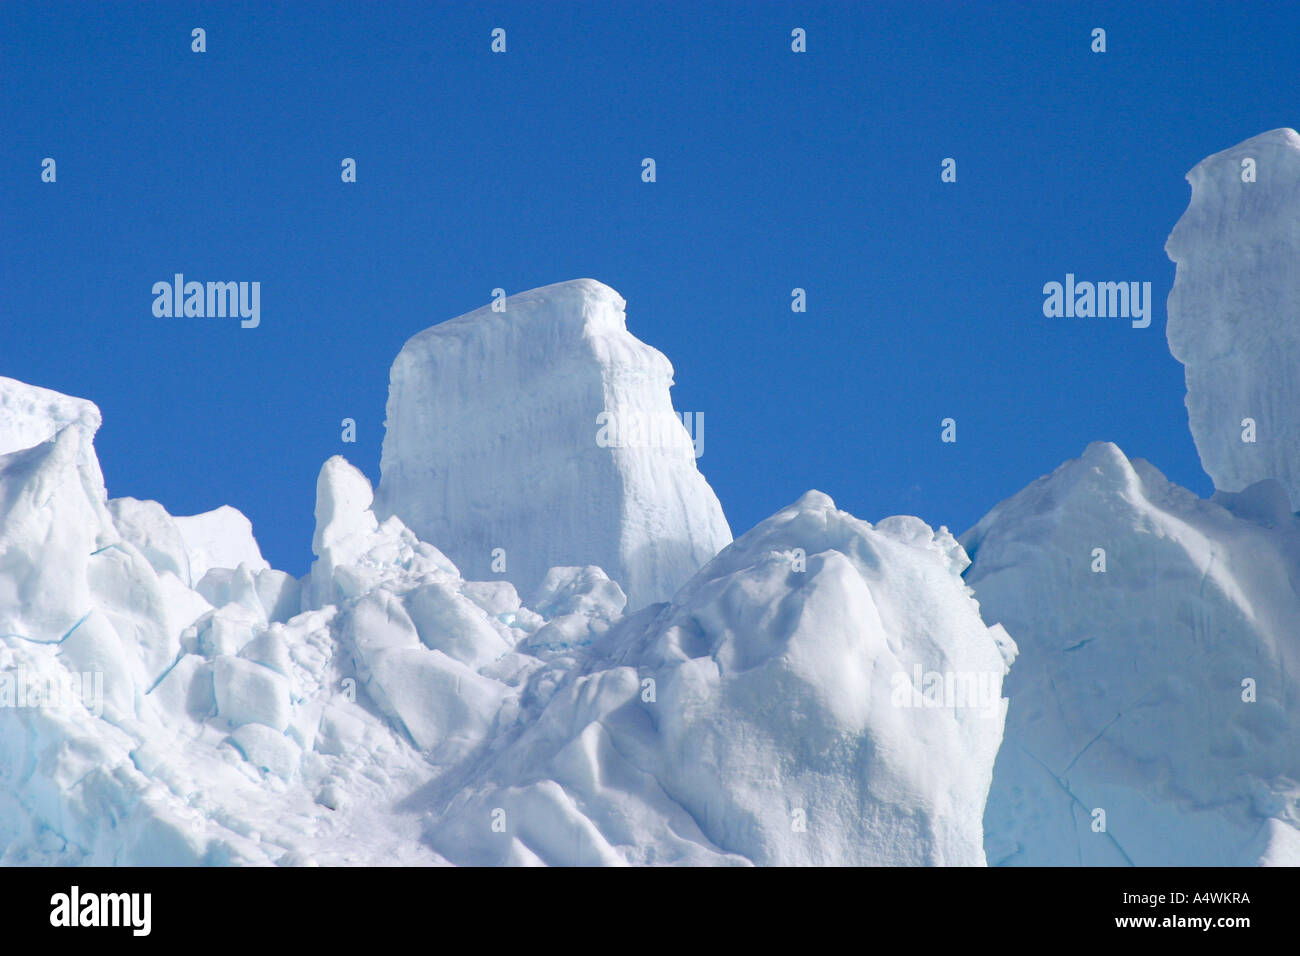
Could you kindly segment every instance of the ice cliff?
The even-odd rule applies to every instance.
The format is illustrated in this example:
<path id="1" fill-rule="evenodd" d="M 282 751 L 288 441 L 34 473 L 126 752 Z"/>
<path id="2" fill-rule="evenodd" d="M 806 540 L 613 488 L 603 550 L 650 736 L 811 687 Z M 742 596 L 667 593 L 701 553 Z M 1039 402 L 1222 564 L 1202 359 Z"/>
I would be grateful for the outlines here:
<path id="1" fill-rule="evenodd" d="M 674 414 L 669 395 L 674 370 L 666 357 L 627 332 L 623 299 L 609 286 L 583 278 L 500 299 L 501 312 L 490 305 L 422 331 L 407 342 L 392 366 L 376 513 L 381 517 L 396 515 L 424 540 L 444 543 L 448 556 L 474 578 L 500 573 L 529 597 L 552 566 L 597 565 L 622 586 L 633 608 L 666 599 L 732 538 L 720 504 L 698 469 L 691 436 Z"/>
<path id="2" fill-rule="evenodd" d="M 1293 509 L 1300 509 L 1300 368 L 1300 135 L 1290 129 L 1278 129 L 1255 137 L 1203 160 L 1186 175 L 1193 189 L 1190 204 L 1167 240 L 1166 251 L 1177 266 L 1175 283 L 1168 299 L 1167 337 L 1172 354 L 1185 365 L 1189 422 L 1204 467 L 1218 490 L 1237 492 L 1263 479 L 1277 479 L 1287 491 Z"/>

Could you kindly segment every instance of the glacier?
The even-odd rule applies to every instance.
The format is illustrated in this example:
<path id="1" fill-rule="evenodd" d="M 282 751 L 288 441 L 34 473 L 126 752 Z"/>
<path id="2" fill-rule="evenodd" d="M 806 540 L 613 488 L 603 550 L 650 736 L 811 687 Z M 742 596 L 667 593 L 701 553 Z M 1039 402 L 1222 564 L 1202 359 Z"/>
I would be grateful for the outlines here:
<path id="1" fill-rule="evenodd" d="M 1300 639 L 1299 419 L 1293 387 L 1299 136 L 1277 129 L 1210 157 L 1188 173 L 1193 198 L 1165 247 L 1178 266 L 1166 330 L 1172 354 L 1185 365 L 1191 435 L 1217 491 L 1204 500 L 1104 440 L 996 506 L 960 538 L 911 516 L 864 522 L 813 490 L 735 539 L 671 402 L 672 364 L 628 332 L 623 297 L 589 278 L 538 288 L 422 331 L 406 342 L 391 369 L 379 488 L 342 455 L 326 459 L 317 475 L 311 570 L 300 579 L 269 566 L 247 517 L 230 506 L 179 517 L 156 501 L 108 497 L 93 443 L 102 418 L 93 402 L 0 377 L 0 863 L 134 865 L 1300 865 Z M 668 422 L 646 441 L 601 441 L 601 415 Z M 1242 441 L 1245 417 L 1256 421 L 1256 442 Z"/>
<path id="2" fill-rule="evenodd" d="M 590 562 L 548 566 L 533 584 L 530 608 L 506 574 L 468 579 L 448 554 L 380 506 L 368 478 L 339 455 L 324 462 L 317 480 L 312 570 L 301 580 L 267 566 L 246 517 L 231 508 L 177 518 L 156 502 L 107 496 L 92 442 L 101 417 L 93 404 L 4 378 L 0 466 L 0 862 L 11 865 L 878 864 L 984 865 L 983 812 L 1007 707 L 1000 690 L 1016 646 L 1001 626 L 987 627 L 961 574 L 969 560 L 951 533 L 902 516 L 870 524 L 837 509 L 829 497 L 812 491 L 733 542 L 715 499 L 682 447 L 609 459 L 603 478 L 618 535 L 576 540 L 569 557 L 606 556 L 615 573 Z M 522 295 L 514 317 L 526 324 L 531 301 L 541 338 L 557 334 L 590 374 L 578 391 L 605 380 L 628 401 L 666 404 L 670 369 L 664 357 L 624 335 L 613 291 L 585 280 Z M 529 428 L 571 418 L 584 454 L 595 413 L 557 387 Z M 933 676 L 981 679 L 972 699 L 934 693 Z M 428 379 L 395 375 L 395 395 L 429 387 Z M 661 520 L 676 548 L 646 551 Z M 591 348 L 615 353 L 616 372 L 591 359 Z M 642 603 L 681 577 L 670 600 Z M 526 534 L 558 533 L 552 515 Z M 626 511 L 634 501 L 653 511 L 653 522 Z M 468 368 L 483 340 L 456 354 Z M 651 507 L 661 492 L 680 510 Z M 497 374 L 503 356 L 479 356 Z"/>

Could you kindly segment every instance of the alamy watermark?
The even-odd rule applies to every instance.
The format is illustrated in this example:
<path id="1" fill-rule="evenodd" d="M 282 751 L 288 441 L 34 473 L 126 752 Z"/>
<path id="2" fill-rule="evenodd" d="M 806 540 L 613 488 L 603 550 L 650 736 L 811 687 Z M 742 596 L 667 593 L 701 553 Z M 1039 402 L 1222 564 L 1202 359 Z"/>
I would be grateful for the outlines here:
<path id="1" fill-rule="evenodd" d="M 596 416 L 597 433 L 596 442 L 599 447 L 678 449 L 691 445 L 695 459 L 702 457 L 704 450 L 703 412 L 652 412 L 637 410 L 613 412 L 606 410 Z"/>
<path id="2" fill-rule="evenodd" d="M 970 709 L 979 711 L 981 717 L 993 718 L 1001 713 L 1002 698 L 1001 694 L 1002 672 L 942 671 L 924 671 L 920 664 L 915 664 L 911 675 L 903 671 L 895 672 L 891 678 L 891 703 L 893 707 L 914 708 Z"/>
<path id="3" fill-rule="evenodd" d="M 181 317 L 206 318 L 240 317 L 242 328 L 256 328 L 260 323 L 260 281 L 212 282 L 185 281 L 183 274 L 175 274 L 173 282 L 163 281 L 155 282 L 151 290 L 154 296 L 153 315 L 159 318 Z"/>
<path id="4" fill-rule="evenodd" d="M 0 671 L 0 708 L 37 708 L 57 711 L 82 706 L 96 718 L 103 715 L 104 697 L 104 674 L 100 672 L 68 673 L 28 671 L 22 668 Z"/>
<path id="5" fill-rule="evenodd" d="M 91 928 L 118 927 L 129 928 L 136 937 L 149 936 L 151 931 L 152 894 L 148 892 L 114 893 L 82 892 L 78 885 L 72 885 L 68 893 L 56 893 L 50 897 L 51 910 L 49 920 L 51 926 L 62 928 L 87 927 Z"/>
<path id="6" fill-rule="evenodd" d="M 1151 323 L 1152 282 L 1106 282 L 1076 281 L 1074 273 L 1067 273 L 1064 283 L 1049 280 L 1043 287 L 1043 314 L 1047 317 L 1085 318 L 1090 317 L 1131 319 L 1132 328 L 1147 328 Z"/>

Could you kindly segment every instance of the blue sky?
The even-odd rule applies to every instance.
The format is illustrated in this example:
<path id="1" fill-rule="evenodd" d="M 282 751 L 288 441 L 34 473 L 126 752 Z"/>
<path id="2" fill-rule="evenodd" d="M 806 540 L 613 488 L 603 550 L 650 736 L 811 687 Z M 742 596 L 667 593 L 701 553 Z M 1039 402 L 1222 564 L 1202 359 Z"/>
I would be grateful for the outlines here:
<path id="1" fill-rule="evenodd" d="M 1162 245 L 1189 198 L 1183 174 L 1204 156 L 1300 118 L 1292 85 L 1300 12 L 1294 4 L 1216 4 L 632 3 L 211 4 L 0 4 L 0 374 L 95 400 L 106 420 L 96 443 L 111 495 L 154 498 L 179 515 L 231 504 L 246 512 L 271 563 L 300 575 L 309 567 L 315 476 L 326 457 L 341 452 L 377 480 L 389 364 L 412 333 L 486 303 L 494 286 L 514 292 L 585 275 L 609 283 L 627 298 L 629 329 L 675 363 L 675 407 L 706 415 L 704 470 L 738 535 L 813 486 L 868 521 L 906 512 L 962 532 L 998 502 L 1097 440 L 1111 440 L 1203 496 L 1211 492 L 1187 430 L 1182 372 L 1164 343 L 1164 301 L 1175 274 Z M 1118 319 L 1044 319 L 1041 286 L 1072 271 L 1082 279 L 1152 281 L 1156 304 L 1148 330 Z M 262 324 L 153 317 L 151 286 L 174 275 L 262 282 Z M 341 158 L 357 158 L 358 183 L 340 183 Z M 208 53 L 190 52 L 190 28 L 206 28 Z M 790 312 L 790 289 L 807 289 L 808 313 Z M 941 419 L 957 419 L 957 444 L 939 442 Z M 507 29 L 507 54 L 489 52 L 492 28 Z M 942 158 L 957 159 L 958 183 L 940 183 Z M 809 53 L 790 52 L 792 28 L 807 30 Z M 358 421 L 358 443 L 340 442 L 342 418 Z M 1107 29 L 1107 53 L 1089 51 L 1092 28 Z M 40 161 L 56 158 L 58 182 L 40 182 Z M 640 181 L 644 156 L 656 158 L 658 182 Z"/>

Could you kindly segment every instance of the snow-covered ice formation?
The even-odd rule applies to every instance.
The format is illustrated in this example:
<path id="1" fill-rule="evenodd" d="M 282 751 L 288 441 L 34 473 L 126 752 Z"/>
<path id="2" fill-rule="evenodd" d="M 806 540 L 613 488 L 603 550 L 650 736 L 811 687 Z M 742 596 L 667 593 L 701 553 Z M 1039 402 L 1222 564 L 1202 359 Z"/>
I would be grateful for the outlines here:
<path id="1" fill-rule="evenodd" d="M 1098 443 L 996 507 L 961 538 L 974 561 L 967 573 L 987 620 L 1004 623 L 1022 652 L 1008 680 L 1009 713 L 986 812 L 986 848 L 990 862 L 1023 865 L 1300 864 L 1300 728 L 1294 703 L 1300 698 L 1300 523 L 1292 512 L 1300 501 L 1300 393 L 1297 383 L 1300 313 L 1300 136 L 1285 128 L 1266 133 L 1202 161 L 1188 174 L 1193 198 L 1165 246 L 1178 267 L 1166 330 L 1173 355 L 1186 365 L 1187 404 L 1194 441 L 1218 491 L 1208 502 L 1169 482 L 1145 460 L 1129 460 L 1114 444 Z"/>
<path id="2" fill-rule="evenodd" d="M 251 522 L 239 511 L 229 506 L 222 506 L 209 512 L 191 516 L 179 516 L 172 519 L 185 546 L 193 580 L 196 586 L 211 568 L 237 568 L 243 565 L 252 570 L 265 569 L 270 567 L 263 557 L 253 535 Z"/>
<path id="3" fill-rule="evenodd" d="M 1271 480 L 1207 501 L 1171 483 L 1143 459 L 1130 460 L 1113 444 L 1099 443 L 997 506 L 961 539 L 974 561 L 966 576 L 988 621 L 999 621 L 1016 637 L 1021 653 L 1008 679 L 1009 714 L 984 821 L 989 862 L 1022 865 L 1195 865 L 1300 864 L 1300 639 L 1300 526 L 1279 483 Z"/>
<path id="4" fill-rule="evenodd" d="M 861 522 L 813 491 L 734 541 L 682 425 L 600 440 L 600 416 L 665 423 L 673 372 L 666 358 L 628 334 L 618 293 L 589 279 L 545 287 L 426 330 L 409 340 L 392 369 L 380 491 L 342 457 L 326 461 L 317 480 L 313 569 L 301 581 L 266 565 L 246 518 L 230 507 L 177 519 L 156 502 L 107 498 L 92 442 L 101 417 L 92 403 L 0 378 L 0 863 L 1019 864 L 1300 864 L 1300 630 L 1300 417 L 1296 416 L 1300 136 L 1282 129 L 1210 158 L 1190 172 L 1194 199 L 1167 244 L 1179 274 L 1169 304 L 1169 345 L 1187 369 L 1189 418 L 1201 457 L 1219 490 L 1208 502 L 1167 481 L 1153 466 L 1100 442 L 996 507 L 960 540 L 910 517 Z M 1241 442 L 1244 417 L 1255 420 L 1257 443 Z"/>
<path id="5" fill-rule="evenodd" d="M 692 437 L 674 413 L 669 395 L 674 370 L 665 356 L 627 332 L 623 299 L 612 288 L 588 278 L 560 283 L 509 297 L 502 312 L 488 306 L 422 331 L 407 342 L 392 366 L 376 513 L 381 517 L 396 515 L 423 540 L 443 544 L 450 558 L 470 576 L 488 578 L 505 562 L 504 577 L 529 597 L 552 566 L 599 566 L 622 587 L 633 607 L 665 600 L 732 539 L 718 499 L 697 469 Z"/>
<path id="6" fill-rule="evenodd" d="M 1287 491 L 1293 509 L 1300 509 L 1300 352 L 1300 159 L 1300 136 L 1292 129 L 1276 129 L 1206 158 L 1186 174 L 1192 188 L 1191 202 L 1166 242 L 1167 255 L 1177 264 L 1176 279 L 1168 301 L 1167 337 L 1172 354 L 1184 364 L 1190 425 L 1203 466 L 1219 490 L 1237 492 L 1263 479 L 1277 479 Z"/>
<path id="7" fill-rule="evenodd" d="M 428 820 L 429 841 L 453 862 L 689 863 L 983 865 L 981 814 L 1003 723 L 1002 679 L 1016 649 L 1001 627 L 986 628 L 959 576 L 967 558 L 952 537 L 913 518 L 889 518 L 874 527 L 836 509 L 830 497 L 811 491 L 731 544 L 684 587 L 672 604 L 645 609 L 597 635 L 587 654 L 560 648 L 522 695 L 528 718 L 500 738 L 467 778 L 453 777 L 433 792 L 445 809 Z M 945 696 L 943 679 L 963 680 L 969 695 Z M 506 829 L 502 834 L 485 825 L 496 813 Z"/>
<path id="8" fill-rule="evenodd" d="M 51 439 L 67 425 L 76 424 L 84 434 L 93 436 L 101 424 L 100 412 L 94 403 L 0 376 L 0 456 L 35 446 Z"/>
<path id="9" fill-rule="evenodd" d="M 507 580 L 467 581 L 448 557 L 393 516 L 377 517 L 368 479 L 340 457 L 326 461 L 318 480 L 313 570 L 302 582 L 265 566 L 243 516 L 221 509 L 200 520 L 172 518 L 157 502 L 107 498 L 91 442 L 100 417 L 93 406 L 5 379 L 0 406 L 21 411 L 2 434 L 13 449 L 0 457 L 0 862 L 128 864 L 487 863 L 983 863 L 982 813 L 1006 709 L 999 689 L 1015 647 L 1000 627 L 986 628 L 960 575 L 967 558 L 952 537 L 910 517 L 860 522 L 814 491 L 722 550 L 668 602 L 631 613 L 620 584 L 592 564 L 547 568 L 529 610 Z"/>

